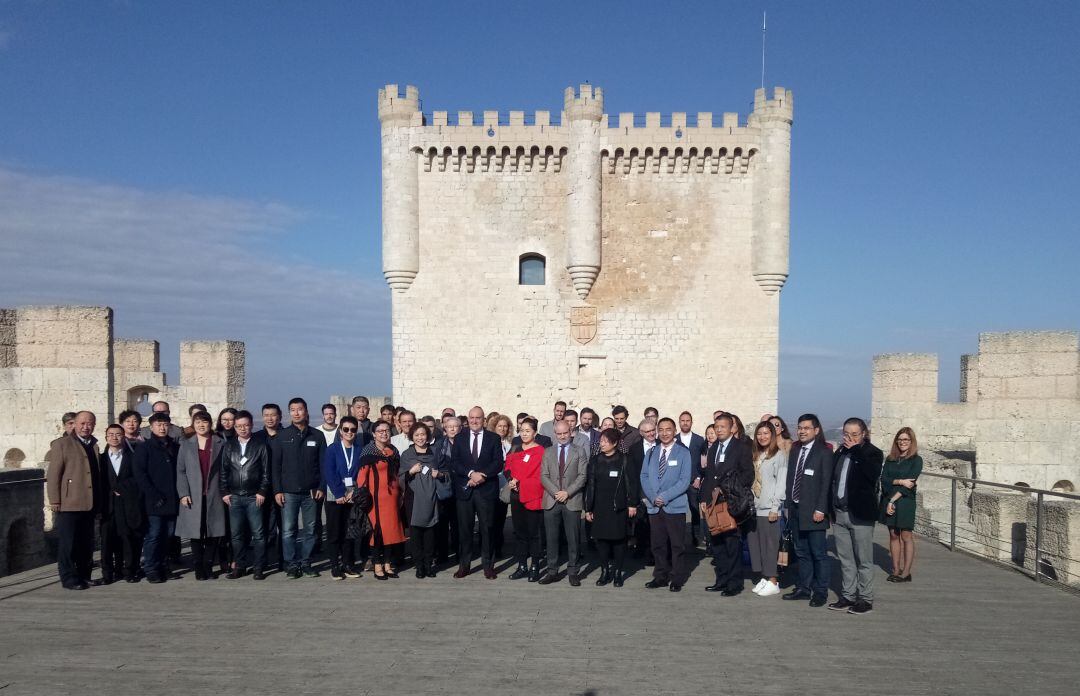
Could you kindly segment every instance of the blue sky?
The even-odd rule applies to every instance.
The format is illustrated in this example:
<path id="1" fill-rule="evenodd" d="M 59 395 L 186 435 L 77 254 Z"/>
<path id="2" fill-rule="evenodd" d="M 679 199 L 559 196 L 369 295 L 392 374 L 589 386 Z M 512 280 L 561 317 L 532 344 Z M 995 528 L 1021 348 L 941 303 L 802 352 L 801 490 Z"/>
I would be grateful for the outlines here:
<path id="1" fill-rule="evenodd" d="M 874 353 L 912 351 L 940 353 L 943 398 L 956 400 L 959 354 L 976 350 L 979 331 L 1079 327 L 1080 137 L 1076 123 L 1080 108 L 1080 4 L 1068 2 L 846 2 L 330 3 L 0 2 L 0 307 L 42 302 L 108 303 L 117 309 L 117 335 L 161 339 L 164 368 L 175 374 L 176 344 L 183 337 L 242 337 L 248 341 L 248 397 L 253 403 L 301 394 L 316 402 L 333 393 L 389 391 L 389 294 L 381 278 L 377 88 L 388 82 L 418 85 L 425 110 L 560 110 L 562 89 L 587 80 L 605 89 L 607 112 L 748 111 L 760 77 L 761 9 L 769 9 L 766 83 L 794 89 L 791 276 L 782 294 L 780 409 L 785 416 L 816 409 L 829 420 L 869 412 L 870 359 Z"/>

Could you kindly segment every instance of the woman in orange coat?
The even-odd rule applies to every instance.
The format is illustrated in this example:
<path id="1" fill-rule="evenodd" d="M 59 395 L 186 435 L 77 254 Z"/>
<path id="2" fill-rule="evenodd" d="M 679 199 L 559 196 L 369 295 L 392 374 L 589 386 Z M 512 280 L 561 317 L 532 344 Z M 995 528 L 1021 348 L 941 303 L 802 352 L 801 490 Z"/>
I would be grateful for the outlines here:
<path id="1" fill-rule="evenodd" d="M 390 443 L 391 429 L 388 423 L 379 420 L 373 429 L 374 441 L 366 446 L 361 454 L 360 468 L 357 474 L 358 484 L 367 487 L 372 497 L 372 507 L 368 514 L 372 527 L 371 541 L 374 576 L 379 580 L 399 577 L 394 568 L 391 559 L 397 555 L 406 538 L 401 512 L 402 491 L 398 479 L 400 461 L 398 450 Z"/>

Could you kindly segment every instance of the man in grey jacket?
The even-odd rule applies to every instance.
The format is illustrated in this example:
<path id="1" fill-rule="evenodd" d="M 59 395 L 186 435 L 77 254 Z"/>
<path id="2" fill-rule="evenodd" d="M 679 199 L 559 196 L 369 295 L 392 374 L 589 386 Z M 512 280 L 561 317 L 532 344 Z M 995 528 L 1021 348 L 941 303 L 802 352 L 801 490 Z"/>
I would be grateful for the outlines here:
<path id="1" fill-rule="evenodd" d="M 567 540 L 569 582 L 572 587 L 581 586 L 578 576 L 579 564 L 579 523 L 583 507 L 583 491 L 585 486 L 589 454 L 582 446 L 573 443 L 570 425 L 564 420 L 559 420 L 554 423 L 555 444 L 545 450 L 541 466 L 541 483 L 544 489 L 543 503 L 548 555 L 546 573 L 539 583 L 547 585 L 556 582 L 558 577 L 559 557 L 559 531 L 563 530 Z"/>

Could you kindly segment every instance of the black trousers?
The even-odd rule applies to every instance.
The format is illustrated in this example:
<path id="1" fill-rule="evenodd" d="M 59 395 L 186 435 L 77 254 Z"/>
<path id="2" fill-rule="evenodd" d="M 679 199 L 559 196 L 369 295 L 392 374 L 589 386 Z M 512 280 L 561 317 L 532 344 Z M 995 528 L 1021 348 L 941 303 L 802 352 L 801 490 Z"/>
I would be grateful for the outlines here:
<path id="1" fill-rule="evenodd" d="M 653 561 L 653 554 L 651 546 L 651 530 L 650 515 L 646 514 L 638 514 L 635 518 L 634 536 L 638 555 L 643 555 L 646 561 Z M 639 513 L 644 511 L 639 509 Z"/>
<path id="2" fill-rule="evenodd" d="M 130 577 L 136 575 L 140 569 L 140 557 L 142 545 L 142 537 L 138 532 L 117 524 L 115 519 L 104 519 L 100 524 L 101 558 L 102 577 L 109 580 L 121 577 Z"/>
<path id="3" fill-rule="evenodd" d="M 352 566 L 356 560 L 356 540 L 347 538 L 348 519 L 353 507 L 352 503 L 344 504 L 328 501 L 325 506 L 326 522 L 325 526 L 326 534 L 326 546 L 327 556 L 332 566 L 342 565 L 346 567 Z"/>
<path id="4" fill-rule="evenodd" d="M 492 526 L 492 542 L 493 558 L 497 559 L 502 556 L 504 542 L 505 524 L 508 513 L 509 506 L 497 498 L 494 500 Z"/>
<path id="5" fill-rule="evenodd" d="M 515 535 L 515 556 L 518 564 L 524 566 L 531 556 L 534 565 L 539 566 L 541 555 L 541 532 L 544 528 L 543 510 L 528 510 L 518 499 L 513 499 L 511 505 L 512 513 L 511 518 Z"/>
<path id="6" fill-rule="evenodd" d="M 439 521 L 435 528 L 435 535 L 436 557 L 439 562 L 445 562 L 448 558 L 458 547 L 458 525 L 456 509 L 456 498 L 452 498 L 437 501 L 439 508 Z"/>
<path id="7" fill-rule="evenodd" d="M 741 537 L 740 530 L 736 529 L 725 533 L 711 537 L 711 547 L 714 560 L 716 584 L 730 591 L 740 591 L 743 587 Z"/>
<path id="8" fill-rule="evenodd" d="M 95 516 L 93 512 L 58 512 L 55 519 L 55 527 L 58 539 L 57 560 L 60 580 L 65 584 L 89 581 L 91 577 L 94 542 L 94 526 Z"/>
<path id="9" fill-rule="evenodd" d="M 277 556 L 276 564 L 280 569 L 284 569 L 283 537 L 281 533 L 282 525 L 282 518 L 281 509 L 271 495 L 262 505 L 264 537 L 266 545 L 266 564 L 271 566 L 271 550 L 276 548 Z"/>
<path id="10" fill-rule="evenodd" d="M 471 564 L 473 556 L 473 525 L 474 519 L 478 520 L 481 543 L 481 557 L 485 568 L 493 565 L 492 527 L 495 498 L 481 497 L 474 494 L 468 499 L 457 499 L 456 503 L 459 541 L 459 565 L 467 567 Z"/>
<path id="11" fill-rule="evenodd" d="M 681 585 L 687 581 L 687 569 L 683 558 L 685 550 L 685 513 L 669 513 L 662 511 L 649 516 L 652 552 L 655 560 L 654 579 L 660 582 L 669 582 Z"/>
<path id="12" fill-rule="evenodd" d="M 410 527 L 410 535 L 412 547 L 412 554 L 414 562 L 418 567 L 426 568 L 433 565 L 435 553 L 435 526 L 427 527 L 420 527 L 414 525 Z"/>
<path id="13" fill-rule="evenodd" d="M 614 561 L 614 569 L 621 572 L 623 568 L 627 543 L 625 539 L 621 540 L 614 540 L 596 539 L 595 542 L 600 563 L 605 566 Z"/>
<path id="14" fill-rule="evenodd" d="M 229 563 L 225 537 L 206 537 L 199 539 L 189 539 L 190 547 L 191 546 L 193 570 L 211 572 L 216 558 L 220 562 L 221 572 L 226 572 Z"/>

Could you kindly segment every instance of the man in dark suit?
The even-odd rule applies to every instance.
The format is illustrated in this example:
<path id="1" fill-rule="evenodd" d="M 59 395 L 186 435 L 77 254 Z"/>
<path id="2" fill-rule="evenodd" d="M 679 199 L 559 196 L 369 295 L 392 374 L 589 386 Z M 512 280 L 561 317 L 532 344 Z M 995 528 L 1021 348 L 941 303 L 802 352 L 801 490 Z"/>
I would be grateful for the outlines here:
<path id="1" fill-rule="evenodd" d="M 461 579 L 469 574 L 473 551 L 473 527 L 474 519 L 478 520 L 481 540 L 481 554 L 485 579 L 495 579 L 492 539 L 492 526 L 495 502 L 498 495 L 498 474 L 503 470 L 504 462 L 500 438 L 494 432 L 484 430 L 484 410 L 475 405 L 468 413 L 468 431 L 461 433 L 455 438 L 451 453 L 450 471 L 456 502 L 459 536 L 459 568 L 453 577 Z"/>
<path id="2" fill-rule="evenodd" d="M 166 557 L 168 539 L 173 536 L 179 507 L 176 466 L 179 444 L 168 435 L 172 421 L 167 413 L 157 412 L 149 417 L 151 437 L 137 446 L 134 454 L 133 469 L 143 498 L 149 525 L 143 543 L 143 570 L 150 583 L 161 583 L 167 581 L 169 573 Z"/>
<path id="3" fill-rule="evenodd" d="M 730 414 L 724 413 L 717 417 L 713 423 L 718 437 L 706 454 L 708 466 L 701 481 L 699 511 L 704 514 L 706 506 L 712 502 L 714 488 L 718 488 L 724 493 L 737 489 L 746 494 L 754 483 L 755 474 L 750 447 L 742 440 L 733 436 L 734 420 Z M 744 585 L 742 569 L 741 530 L 737 528 L 711 537 L 711 547 L 714 559 L 715 583 L 705 589 L 711 592 L 720 592 L 723 597 L 735 596 L 741 592 Z"/>
<path id="4" fill-rule="evenodd" d="M 693 425 L 693 418 L 691 412 L 683 411 L 679 417 L 679 432 L 676 440 L 690 451 L 691 463 L 693 470 L 691 487 L 687 491 L 691 514 L 691 536 L 693 547 L 697 546 L 702 529 L 699 505 L 700 499 L 699 493 L 703 477 L 703 473 L 700 467 L 701 456 L 706 452 L 706 441 L 702 436 L 692 431 Z M 707 529 L 702 533 L 707 534 Z"/>
<path id="5" fill-rule="evenodd" d="M 640 476 L 644 461 L 649 452 L 656 445 L 657 425 L 655 419 L 646 419 L 640 422 L 637 432 L 637 441 L 626 450 L 621 450 L 626 453 L 628 465 L 628 475 L 636 478 Z M 654 566 L 655 562 L 651 547 L 651 534 L 649 514 L 637 514 L 634 521 L 635 556 L 644 559 L 645 566 Z M 644 513 L 643 507 L 639 512 Z"/>
<path id="6" fill-rule="evenodd" d="M 866 423 L 861 418 L 848 418 L 843 425 L 843 444 L 834 455 L 834 478 L 831 492 L 833 532 L 843 580 L 841 594 L 837 601 L 829 605 L 828 609 L 863 615 L 873 610 L 873 532 L 878 510 L 878 487 L 883 461 L 883 452 L 869 442 Z"/>
<path id="7" fill-rule="evenodd" d="M 826 547 L 833 465 L 833 457 L 826 444 L 819 419 L 813 414 L 803 414 L 798 420 L 798 442 L 790 449 L 786 489 L 786 516 L 788 527 L 792 531 L 799 572 L 796 588 L 782 597 L 786 600 L 810 599 L 810 606 L 818 607 L 826 605 L 830 571 Z"/>
<path id="8" fill-rule="evenodd" d="M 100 479 L 104 492 L 100 529 L 101 541 L 101 565 L 104 584 L 109 584 L 123 577 L 129 583 L 138 582 L 144 512 L 140 493 L 133 469 L 134 450 L 126 444 L 123 427 L 114 423 L 107 428 L 105 436 L 107 446 L 100 456 Z"/>

